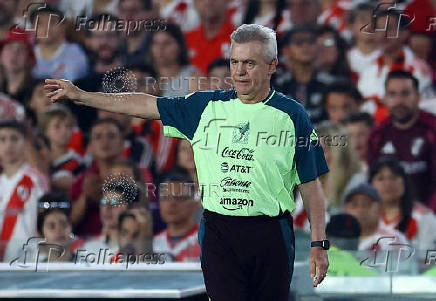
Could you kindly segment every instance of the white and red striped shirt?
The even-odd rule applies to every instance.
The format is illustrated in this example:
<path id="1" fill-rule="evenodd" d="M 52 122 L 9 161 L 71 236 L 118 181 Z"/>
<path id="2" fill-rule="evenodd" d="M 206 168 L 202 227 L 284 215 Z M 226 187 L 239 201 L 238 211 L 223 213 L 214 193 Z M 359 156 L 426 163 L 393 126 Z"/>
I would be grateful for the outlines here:
<path id="1" fill-rule="evenodd" d="M 381 226 L 383 225 L 379 225 L 377 232 L 370 236 L 360 239 L 359 243 L 358 250 L 366 250 L 371 251 L 395 249 L 400 248 L 395 244 L 406 244 L 409 242 L 404 235 L 400 232 L 394 229 L 388 229 Z"/>
<path id="2" fill-rule="evenodd" d="M 24 163 L 14 176 L 8 178 L 4 172 L 0 176 L 0 260 L 9 261 L 17 257 L 20 250 L 29 238 L 37 234 L 36 224 L 38 199 L 49 190 L 49 181 L 44 175 L 27 163 Z"/>
<path id="3" fill-rule="evenodd" d="M 199 260 L 200 254 L 200 246 L 198 242 L 198 233 L 199 225 L 197 224 L 178 240 L 174 243 L 172 242 L 169 234 L 167 230 L 164 230 L 155 235 L 153 239 L 153 249 L 154 253 L 162 253 L 166 254 L 166 261 L 177 261 L 175 262 L 194 261 Z"/>

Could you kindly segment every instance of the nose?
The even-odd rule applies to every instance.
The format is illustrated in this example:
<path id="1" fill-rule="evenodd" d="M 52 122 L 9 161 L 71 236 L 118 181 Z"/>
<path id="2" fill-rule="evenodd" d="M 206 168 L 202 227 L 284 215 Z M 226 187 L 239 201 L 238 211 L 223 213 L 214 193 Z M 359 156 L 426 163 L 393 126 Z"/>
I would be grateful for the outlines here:
<path id="1" fill-rule="evenodd" d="M 246 70 L 245 65 L 241 62 L 239 62 L 236 67 L 236 71 L 237 75 L 242 76 L 246 74 Z"/>

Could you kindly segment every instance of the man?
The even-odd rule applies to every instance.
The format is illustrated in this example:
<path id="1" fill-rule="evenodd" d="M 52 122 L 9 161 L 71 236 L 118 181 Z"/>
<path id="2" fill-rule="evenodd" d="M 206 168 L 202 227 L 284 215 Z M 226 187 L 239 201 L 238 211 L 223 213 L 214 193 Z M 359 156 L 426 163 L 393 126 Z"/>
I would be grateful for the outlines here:
<path id="1" fill-rule="evenodd" d="M 205 212 L 200 224 L 199 235 L 202 267 L 208 296 L 215 301 L 242 300 L 288 300 L 294 260 L 294 236 L 289 212 L 294 209 L 293 190 L 297 185 L 305 202 L 311 223 L 311 231 L 310 272 L 316 286 L 324 279 L 328 265 L 327 253 L 328 243 L 325 239 L 325 220 L 324 197 L 318 177 L 329 171 L 316 134 L 303 107 L 297 102 L 270 88 L 270 79 L 277 66 L 277 44 L 274 31 L 260 25 L 241 25 L 231 36 L 232 41 L 230 67 L 235 90 L 225 91 L 221 90 L 198 92 L 183 97 L 169 98 L 159 98 L 146 94 L 125 94 L 126 101 L 115 100 L 118 95 L 84 92 L 65 80 L 46 80 L 47 95 L 53 102 L 65 97 L 79 103 L 148 119 L 162 119 L 166 135 L 182 137 L 189 140 L 193 147 L 199 182 L 202 188 L 202 202 Z M 278 143 L 278 137 L 287 131 L 291 141 Z M 265 139 L 271 136 L 277 138 L 275 144 Z M 296 136 L 299 141 L 294 144 Z"/>
<path id="2" fill-rule="evenodd" d="M 123 152 L 124 140 L 122 133 L 122 128 L 117 121 L 110 119 L 101 119 L 96 121 L 91 128 L 89 148 L 93 158 L 92 166 L 78 175 L 71 189 L 71 195 L 73 200 L 72 213 L 72 219 L 76 234 L 85 236 L 88 235 L 96 235 L 100 233 L 102 225 L 100 221 L 99 204 L 101 197 L 103 180 L 112 173 L 110 171 L 115 163 L 123 160 L 122 153 Z"/>
<path id="3" fill-rule="evenodd" d="M 335 82 L 327 87 L 324 93 L 324 98 L 323 103 L 325 112 L 328 120 L 335 122 L 340 122 L 346 118 L 349 114 L 357 112 L 362 100 L 361 94 L 359 92 L 352 82 L 346 82 L 338 81 L 340 82 Z"/>
<path id="4" fill-rule="evenodd" d="M 283 66 L 279 66 L 273 80 L 275 86 L 277 90 L 299 101 L 307 110 L 313 123 L 317 123 L 323 120 L 322 93 L 328 83 L 317 71 L 314 63 L 316 56 L 316 33 L 314 27 L 308 26 L 296 26 L 286 34 L 283 40 L 282 52 L 283 56 L 286 60 Z"/>
<path id="5" fill-rule="evenodd" d="M 25 154 L 26 150 L 26 129 L 24 124 L 15 121 L 2 121 L 0 124 L 0 158 L 2 166 L 2 171 L 0 174 L 0 243 L 0 261 L 8 262 L 17 256 L 19 251 L 30 237 L 36 235 L 37 207 L 38 198 L 49 190 L 49 182 L 47 178 L 34 168 L 27 162 Z"/>
<path id="6" fill-rule="evenodd" d="M 426 98 L 434 95 L 432 88 L 432 75 L 430 67 L 423 61 L 415 56 L 411 50 L 404 45 L 410 35 L 407 28 L 407 19 L 395 10 L 380 11 L 376 16 L 376 29 L 383 28 L 387 25 L 386 31 L 379 31 L 375 33 L 376 41 L 380 48 L 381 52 L 379 56 L 370 63 L 359 76 L 358 85 L 359 90 L 367 101 L 361 108 L 372 115 L 376 121 L 382 121 L 388 116 L 388 112 L 381 100 L 385 95 L 384 82 L 388 73 L 397 70 L 405 70 L 410 72 L 419 80 L 419 92 L 423 94 Z"/>
<path id="7" fill-rule="evenodd" d="M 194 199 L 195 190 L 193 181 L 186 170 L 173 169 L 169 171 L 162 176 L 162 181 L 159 186 L 160 190 L 159 206 L 161 216 L 167 227 L 155 235 L 153 241 L 153 251 L 156 253 L 163 253 L 167 254 L 167 260 L 180 262 L 191 261 L 198 261 L 200 256 L 200 246 L 197 239 L 199 227 L 198 223 L 194 221 L 194 214 L 200 203 Z"/>
<path id="8" fill-rule="evenodd" d="M 434 171 L 436 167 L 436 119 L 433 115 L 424 112 L 419 109 L 419 105 L 420 95 L 418 89 L 419 85 L 418 81 L 410 72 L 402 71 L 393 71 L 387 75 L 385 83 L 386 94 L 384 102 L 391 116 L 386 120 L 372 130 L 369 140 L 367 160 L 369 165 L 373 164 L 380 156 L 393 156 L 399 160 L 412 180 L 419 200 L 436 211 L 436 175 Z"/>

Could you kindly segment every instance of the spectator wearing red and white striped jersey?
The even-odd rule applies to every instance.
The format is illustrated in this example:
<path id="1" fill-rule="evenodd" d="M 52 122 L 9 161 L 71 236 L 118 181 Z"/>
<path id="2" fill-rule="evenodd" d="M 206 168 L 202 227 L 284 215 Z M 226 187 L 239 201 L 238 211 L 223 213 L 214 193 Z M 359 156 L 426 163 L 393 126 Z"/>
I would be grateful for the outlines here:
<path id="1" fill-rule="evenodd" d="M 366 28 L 371 25 L 372 17 L 374 9 L 373 5 L 366 3 L 360 3 L 350 12 L 348 20 L 350 29 L 353 35 L 354 41 L 354 45 L 347 53 L 347 60 L 356 83 L 367 66 L 379 56 L 380 52 L 376 43 L 375 35 L 367 32 L 370 32 L 371 28 Z"/>
<path id="2" fill-rule="evenodd" d="M 37 203 L 39 198 L 48 191 L 49 187 L 48 179 L 42 174 L 26 162 L 25 151 L 26 130 L 24 125 L 16 121 L 4 121 L 0 123 L 0 158 L 3 169 L 0 178 L 0 260 L 9 261 L 17 257 L 19 251 L 30 237 L 35 236 L 37 232 Z"/>

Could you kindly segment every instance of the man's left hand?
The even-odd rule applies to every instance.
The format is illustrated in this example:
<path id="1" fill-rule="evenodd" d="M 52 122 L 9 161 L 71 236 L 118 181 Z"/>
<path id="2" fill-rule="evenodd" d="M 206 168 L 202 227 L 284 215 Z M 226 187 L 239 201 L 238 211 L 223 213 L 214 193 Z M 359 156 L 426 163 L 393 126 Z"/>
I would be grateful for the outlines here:
<path id="1" fill-rule="evenodd" d="M 327 274 L 327 272 L 329 264 L 328 258 L 327 251 L 323 249 L 320 247 L 312 247 L 310 251 L 309 265 L 310 267 L 310 274 L 311 278 L 315 277 L 313 284 L 314 288 L 315 287 L 322 282 Z"/>

